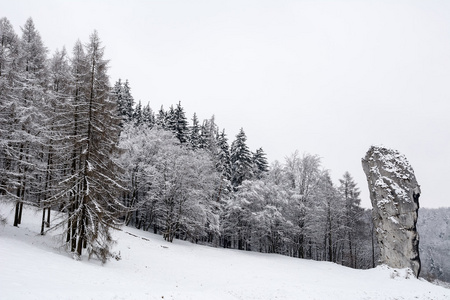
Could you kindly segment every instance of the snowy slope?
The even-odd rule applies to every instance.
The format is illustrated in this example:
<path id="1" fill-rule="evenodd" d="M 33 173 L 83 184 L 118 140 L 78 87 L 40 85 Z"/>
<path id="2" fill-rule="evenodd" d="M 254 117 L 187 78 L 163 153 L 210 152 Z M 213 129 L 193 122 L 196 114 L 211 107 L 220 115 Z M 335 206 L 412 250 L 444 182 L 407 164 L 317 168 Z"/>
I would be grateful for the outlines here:
<path id="1" fill-rule="evenodd" d="M 48 235 L 43 237 L 38 235 L 40 214 L 27 209 L 24 213 L 23 222 L 19 229 L 12 226 L 12 208 L 0 204 L 1 215 L 9 215 L 7 225 L 0 227 L 0 299 L 181 299 L 318 299 L 450 299 L 450 290 L 413 278 L 406 279 L 406 270 L 395 271 L 384 267 L 368 270 L 354 270 L 331 263 L 296 259 L 282 256 L 213 248 L 196 245 L 176 240 L 173 244 L 167 243 L 159 236 L 129 228 L 115 233 L 118 243 L 115 248 L 116 253 L 120 251 L 122 259 L 118 261 L 112 260 L 103 266 L 95 260 L 74 261 L 70 255 L 57 247 L 59 237 Z"/>

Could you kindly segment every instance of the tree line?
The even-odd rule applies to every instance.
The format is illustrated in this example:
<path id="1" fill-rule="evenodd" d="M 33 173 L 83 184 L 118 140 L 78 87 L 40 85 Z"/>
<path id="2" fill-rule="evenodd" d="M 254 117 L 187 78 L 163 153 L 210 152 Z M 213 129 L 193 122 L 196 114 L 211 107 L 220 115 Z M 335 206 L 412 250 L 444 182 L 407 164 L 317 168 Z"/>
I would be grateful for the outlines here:
<path id="1" fill-rule="evenodd" d="M 303 258 L 332 261 L 355 268 L 367 268 L 375 265 L 377 252 L 374 244 L 370 212 L 361 208 L 358 188 L 350 174 L 346 172 L 336 186 L 317 155 L 293 153 L 282 162 L 275 161 L 269 166 L 263 149 L 249 150 L 246 133 L 241 129 L 230 144 L 224 129 L 220 129 L 213 117 L 200 121 L 196 113 L 189 121 L 180 102 L 166 110 L 163 106 L 155 113 L 148 104 L 134 103 L 129 82 L 119 80 L 111 87 L 107 72 L 108 62 L 104 57 L 104 49 L 97 33 L 93 31 L 86 45 L 77 40 L 69 56 L 65 48 L 56 51 L 50 57 L 31 18 L 27 20 L 19 38 L 6 18 L 1 18 L 0 23 L 0 194 L 1 200 L 13 202 L 15 206 L 14 226 L 21 225 L 23 204 L 32 204 L 42 211 L 41 234 L 51 229 L 62 228 L 64 246 L 78 259 L 84 251 L 105 261 L 111 256 L 111 230 L 124 224 L 160 234 L 170 243 L 175 238 L 221 247 L 280 254 Z M 61 211 L 56 220 L 50 220 L 50 210 Z"/>

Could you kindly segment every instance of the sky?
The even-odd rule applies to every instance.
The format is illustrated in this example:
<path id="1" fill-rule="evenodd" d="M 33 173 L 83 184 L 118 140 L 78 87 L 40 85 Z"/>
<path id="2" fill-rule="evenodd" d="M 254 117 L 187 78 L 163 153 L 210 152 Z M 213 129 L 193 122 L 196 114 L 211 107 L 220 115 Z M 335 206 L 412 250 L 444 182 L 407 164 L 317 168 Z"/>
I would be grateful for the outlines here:
<path id="1" fill-rule="evenodd" d="M 220 128 L 224 128 L 231 142 L 242 126 L 248 138 L 248 145 L 253 152 L 262 146 L 270 162 L 277 160 L 281 162 L 295 151 L 321 156 L 323 168 L 329 170 L 336 185 L 346 171 L 350 172 L 361 190 L 362 206 L 371 207 L 366 178 L 361 166 L 361 160 L 371 145 L 380 145 L 400 151 L 411 164 L 422 190 L 420 206 L 430 208 L 450 206 L 446 185 L 450 183 L 450 30 L 450 1 L 441 0 L 405 1 L 323 0 L 297 1 L 237 0 L 207 1 L 135 0 L 124 1 L 0 0 L 0 17 L 7 17 L 19 35 L 28 17 L 32 18 L 50 54 L 65 46 L 70 54 L 76 41 L 87 42 L 91 33 L 96 29 L 105 47 L 105 58 L 110 60 L 110 76 L 112 84 L 120 78 L 129 80 L 134 100 L 149 104 L 155 112 L 163 105 L 166 109 L 180 101 L 190 120 L 195 112 L 201 120 L 214 116 Z"/>

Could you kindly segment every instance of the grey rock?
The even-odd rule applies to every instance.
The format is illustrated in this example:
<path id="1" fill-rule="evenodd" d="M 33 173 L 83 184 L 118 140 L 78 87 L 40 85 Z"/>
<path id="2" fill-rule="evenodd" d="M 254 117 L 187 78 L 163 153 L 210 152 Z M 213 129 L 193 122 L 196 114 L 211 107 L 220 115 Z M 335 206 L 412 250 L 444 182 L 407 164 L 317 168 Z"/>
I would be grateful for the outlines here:
<path id="1" fill-rule="evenodd" d="M 394 150 L 376 146 L 372 146 L 362 160 L 363 169 L 367 178 L 372 206 L 372 215 L 378 243 L 380 250 L 380 262 L 394 268 L 410 268 L 418 278 L 421 266 L 419 252 L 419 237 L 416 227 L 419 205 L 420 188 L 413 171 L 405 156 Z"/>

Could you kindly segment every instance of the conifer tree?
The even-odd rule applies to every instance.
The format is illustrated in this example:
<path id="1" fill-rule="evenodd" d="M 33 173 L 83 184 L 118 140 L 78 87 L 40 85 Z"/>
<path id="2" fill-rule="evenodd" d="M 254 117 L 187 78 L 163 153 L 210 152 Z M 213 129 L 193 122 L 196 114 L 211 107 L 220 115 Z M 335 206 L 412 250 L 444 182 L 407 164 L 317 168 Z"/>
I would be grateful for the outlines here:
<path id="1" fill-rule="evenodd" d="M 164 120 L 165 125 L 165 129 L 175 134 L 176 130 L 176 123 L 177 123 L 175 111 L 173 105 L 171 105 L 165 115 L 165 122 Z"/>
<path id="2" fill-rule="evenodd" d="M 119 110 L 120 114 L 124 117 L 127 122 L 129 122 L 132 120 L 134 111 L 133 112 L 134 101 L 133 97 L 131 94 L 131 90 L 128 79 L 127 79 L 123 85 L 122 91 L 122 98 L 121 96 L 122 102 L 119 106 Z"/>
<path id="3" fill-rule="evenodd" d="M 16 187 L 16 208 L 14 222 L 14 226 L 18 226 L 21 222 L 22 210 L 24 201 L 33 201 L 34 199 L 25 199 L 29 196 L 33 197 L 31 190 L 38 191 L 37 185 L 43 177 L 38 166 L 39 161 L 42 157 L 42 146 L 45 142 L 41 133 L 44 128 L 46 118 L 43 113 L 46 109 L 45 96 L 45 90 L 47 83 L 47 79 L 46 56 L 47 50 L 44 46 L 39 33 L 35 27 L 33 20 L 29 18 L 22 29 L 22 37 L 19 44 L 18 69 L 16 80 L 12 83 L 15 89 L 14 96 L 14 109 L 11 132 L 14 142 L 10 144 L 10 150 L 14 157 L 16 168 L 16 177 L 14 186 Z"/>
<path id="4" fill-rule="evenodd" d="M 135 116 L 133 108 L 134 104 L 134 100 L 131 94 L 130 87 L 127 79 L 124 84 L 120 78 L 115 84 L 112 90 L 112 95 L 116 100 L 118 107 L 119 113 L 125 123 L 131 122 Z M 123 126 L 123 124 L 120 125 Z"/>
<path id="5" fill-rule="evenodd" d="M 134 123 L 136 126 L 140 126 L 143 122 L 142 106 L 141 101 L 139 101 L 135 108 L 133 112 L 132 118 Z"/>
<path id="6" fill-rule="evenodd" d="M 218 148 L 217 161 L 216 166 L 218 171 L 222 174 L 225 179 L 230 180 L 231 180 L 231 162 L 230 151 L 228 143 L 228 140 L 224 130 L 222 130 L 218 137 Z"/>
<path id="7" fill-rule="evenodd" d="M 115 157 L 118 153 L 117 144 L 120 132 L 120 118 L 118 114 L 117 103 L 110 95 L 110 90 L 107 72 L 107 62 L 103 57 L 104 49 L 95 30 L 86 48 L 86 55 L 81 54 L 78 43 L 75 48 L 79 59 L 84 58 L 84 63 L 79 62 L 80 66 L 86 66 L 84 76 L 82 73 L 76 82 L 80 91 L 74 94 L 80 98 L 76 99 L 78 110 L 74 117 L 77 121 L 76 136 L 82 137 L 75 142 L 76 149 L 73 160 L 76 169 L 70 179 L 73 183 L 73 190 L 78 194 L 70 199 L 77 202 L 68 203 L 69 216 L 67 234 L 71 249 L 76 251 L 76 257 L 81 256 L 83 247 L 87 249 L 90 258 L 93 254 L 105 262 L 110 254 L 110 246 L 112 242 L 110 228 L 116 228 L 120 223 L 119 218 L 124 212 L 124 208 L 119 200 L 119 195 L 123 188 L 120 176 L 122 169 L 115 161 Z"/>
<path id="8" fill-rule="evenodd" d="M 44 225 L 50 227 L 50 210 L 52 206 L 61 206 L 62 195 L 56 196 L 59 192 L 65 189 L 66 185 L 62 182 L 67 169 L 69 168 L 68 162 L 70 162 L 70 151 L 66 151 L 71 148 L 67 138 L 72 135 L 72 116 L 71 103 L 69 102 L 72 85 L 69 62 L 65 48 L 60 51 L 56 51 L 51 59 L 49 63 L 49 87 L 47 94 L 48 109 L 46 111 L 47 120 L 46 131 L 43 132 L 46 142 L 43 148 L 44 159 L 46 163 L 43 181 L 43 186 L 41 191 L 42 197 L 39 201 L 43 210 L 41 229 L 41 234 L 44 234 Z"/>
<path id="9" fill-rule="evenodd" d="M 164 109 L 163 106 L 161 106 L 158 112 L 156 119 L 156 125 L 163 129 L 166 129 L 167 126 L 166 125 L 167 114 Z"/>
<path id="10" fill-rule="evenodd" d="M 256 151 L 253 155 L 253 163 L 254 167 L 253 169 L 254 175 L 257 179 L 261 179 L 264 174 L 268 172 L 269 168 L 266 156 L 262 148 L 260 148 L 256 150 Z"/>
<path id="11" fill-rule="evenodd" d="M 14 157 L 10 149 L 13 145 L 12 135 L 15 129 L 15 124 L 14 117 L 16 109 L 15 98 L 15 94 L 13 82 L 17 80 L 18 72 L 18 67 L 17 63 L 19 54 L 19 39 L 14 31 L 12 26 L 7 18 L 1 18 L 0 21 L 0 194 L 7 195 L 7 199 L 15 198 L 14 191 L 16 187 L 16 181 L 12 173 L 15 168 L 14 163 Z"/>
<path id="12" fill-rule="evenodd" d="M 153 128 L 156 122 L 156 119 L 154 113 L 150 107 L 150 106 L 147 102 L 147 104 L 142 110 L 142 119 L 144 124 L 150 128 Z"/>
<path id="13" fill-rule="evenodd" d="M 208 151 L 214 156 L 217 154 L 217 143 L 218 127 L 215 122 L 215 117 L 213 116 L 209 119 L 204 120 L 202 126 L 201 125 L 200 137 L 200 141 L 199 148 L 204 149 Z"/>
<path id="14" fill-rule="evenodd" d="M 199 121 L 195 112 L 192 119 L 192 125 L 189 130 L 189 141 L 191 146 L 193 150 L 199 149 L 200 147 L 200 133 L 201 127 L 200 129 Z"/>
<path id="15" fill-rule="evenodd" d="M 173 120 L 174 124 L 173 126 L 173 130 L 177 139 L 179 140 L 181 144 L 186 143 L 188 139 L 188 123 L 185 114 L 184 110 L 181 105 L 181 102 L 179 102 L 176 107 L 174 111 Z"/>
<path id="16" fill-rule="evenodd" d="M 252 178 L 252 158 L 251 153 L 246 143 L 247 138 L 242 127 L 231 145 L 230 157 L 231 163 L 231 174 L 232 176 L 231 181 L 234 188 L 237 189 L 237 187 L 241 185 L 244 180 L 248 180 Z"/>

